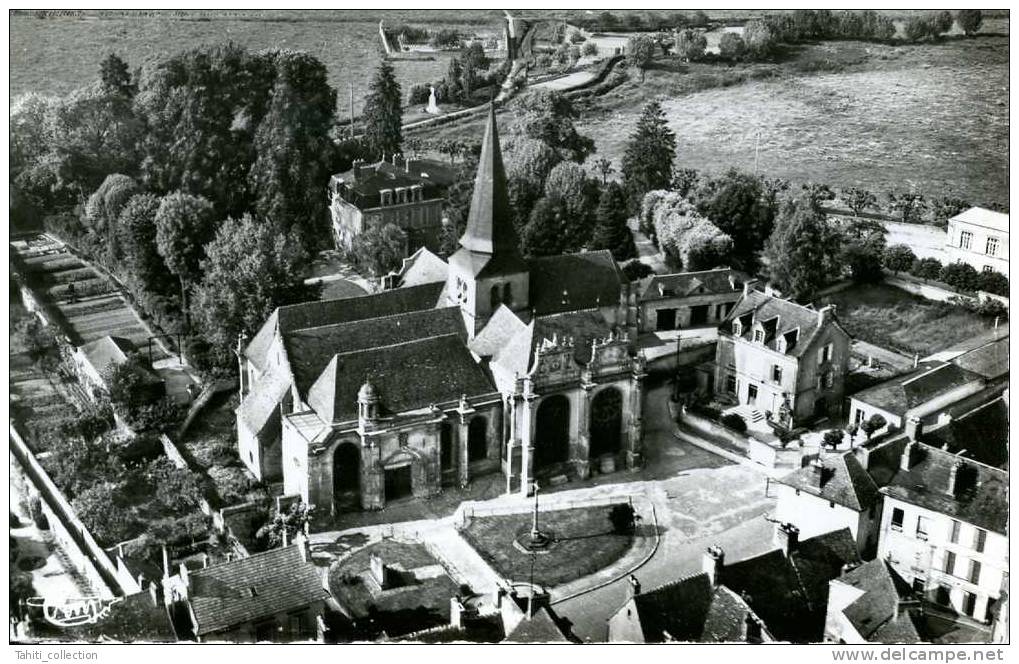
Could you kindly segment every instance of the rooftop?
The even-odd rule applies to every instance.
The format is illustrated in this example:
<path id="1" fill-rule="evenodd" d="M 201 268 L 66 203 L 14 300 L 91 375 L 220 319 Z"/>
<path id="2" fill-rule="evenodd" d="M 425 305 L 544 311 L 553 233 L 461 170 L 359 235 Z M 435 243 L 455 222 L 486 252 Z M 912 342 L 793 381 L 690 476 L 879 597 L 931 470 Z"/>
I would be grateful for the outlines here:
<path id="1" fill-rule="evenodd" d="M 843 454 L 832 454 L 821 457 L 817 464 L 801 468 L 781 478 L 779 482 L 806 493 L 820 497 L 858 512 L 866 510 L 880 500 L 878 487 L 859 460 L 851 451 Z"/>
<path id="2" fill-rule="evenodd" d="M 759 323 L 763 326 L 765 333 L 764 344 L 767 348 L 778 351 L 780 338 L 784 342 L 786 355 L 799 356 L 808 348 L 813 337 L 820 328 L 819 324 L 820 312 L 811 308 L 755 290 L 752 290 L 742 296 L 724 321 L 719 326 L 720 331 L 742 338 L 748 341 L 752 340 L 754 326 Z M 734 334 L 734 323 L 738 319 L 740 323 L 740 335 Z M 832 321 L 838 326 L 837 318 L 832 314 Z"/>
<path id="3" fill-rule="evenodd" d="M 921 434 L 921 440 L 931 445 L 985 464 L 1007 470 L 1008 458 L 1008 404 L 1004 397 L 999 397 L 955 418 L 949 424 Z"/>
<path id="4" fill-rule="evenodd" d="M 746 276 L 735 270 L 728 268 L 721 268 L 712 270 L 651 276 L 641 281 L 640 300 L 649 300 L 710 294 L 742 292 L 743 284 L 746 280 Z"/>
<path id="5" fill-rule="evenodd" d="M 284 548 L 274 549 L 247 557 L 223 563 L 189 573 L 189 601 L 197 624 L 196 635 L 201 636 L 226 630 L 238 625 L 309 606 L 328 597 L 323 585 L 320 570 L 304 558 L 299 543 Z"/>
<path id="6" fill-rule="evenodd" d="M 898 613 L 900 600 L 911 599 L 913 594 L 908 584 L 883 560 L 875 559 L 848 571 L 838 578 L 837 582 L 856 588 L 862 593 L 857 599 L 843 609 L 843 613 L 854 627 L 867 641 L 885 643 L 916 643 L 922 640 L 909 612 Z"/>
<path id="7" fill-rule="evenodd" d="M 1007 534 L 1008 510 L 1008 472 L 973 461 L 922 443 L 912 445 L 912 459 L 909 470 L 898 469 L 881 492 L 889 496 L 1003 535 Z M 957 471 L 954 491 L 949 492 L 949 478 L 952 467 L 960 463 L 964 464 Z"/>
<path id="8" fill-rule="evenodd" d="M 966 385 L 981 381 L 981 377 L 950 362 L 935 361 L 921 363 L 916 369 L 890 379 L 852 395 L 853 399 L 878 407 L 888 412 L 903 416 L 909 410 Z"/>
<path id="9" fill-rule="evenodd" d="M 988 380 L 1000 378 L 1009 373 L 1009 339 L 1007 335 L 998 339 L 964 353 L 954 358 L 951 362 L 960 368 L 979 375 Z"/>
<path id="10" fill-rule="evenodd" d="M 97 373 L 103 374 L 111 365 L 119 365 L 127 363 L 132 355 L 138 353 L 138 349 L 129 339 L 107 335 L 79 347 L 80 351 Z M 138 365 L 138 373 L 146 384 L 157 384 L 163 381 L 157 374 L 146 366 Z"/>
<path id="11" fill-rule="evenodd" d="M 1009 232 L 1009 215 L 977 207 L 973 207 L 953 217 L 950 221 L 961 222 L 983 227 L 997 231 L 1007 235 Z"/>
<path id="12" fill-rule="evenodd" d="M 533 258 L 528 261 L 530 266 L 530 305 L 537 316 L 594 308 L 615 306 L 619 303 L 622 287 L 626 280 L 609 251 L 601 250 L 581 253 Z"/>
<path id="13" fill-rule="evenodd" d="M 394 190 L 399 187 L 410 187 L 419 186 L 424 189 L 424 201 L 443 197 L 445 190 L 455 179 L 455 172 L 450 166 L 440 161 L 421 159 L 404 160 L 398 157 L 395 163 L 383 161 L 373 164 L 356 164 L 351 170 L 333 177 L 333 183 L 342 182 L 348 189 L 344 194 L 344 199 L 362 209 L 378 207 L 381 203 L 380 192 L 387 189 Z"/>

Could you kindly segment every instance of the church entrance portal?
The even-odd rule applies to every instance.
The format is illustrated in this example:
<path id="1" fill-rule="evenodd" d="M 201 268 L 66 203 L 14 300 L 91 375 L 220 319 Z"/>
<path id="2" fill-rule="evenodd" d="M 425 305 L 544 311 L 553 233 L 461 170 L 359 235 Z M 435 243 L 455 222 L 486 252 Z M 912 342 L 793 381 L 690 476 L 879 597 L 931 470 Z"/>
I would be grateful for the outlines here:
<path id="1" fill-rule="evenodd" d="M 590 439 L 590 457 L 593 459 L 605 454 L 617 454 L 621 448 L 622 416 L 622 395 L 618 389 L 611 387 L 599 392 L 594 398 L 591 405 Z"/>
<path id="2" fill-rule="evenodd" d="M 387 503 L 412 496 L 412 466 L 408 464 L 395 468 L 389 468 L 385 469 L 385 499 Z"/>
<path id="3" fill-rule="evenodd" d="M 535 467 L 539 468 L 558 463 L 566 462 L 569 457 L 569 447 L 570 433 L 569 429 L 570 413 L 570 406 L 569 401 L 564 395 L 555 395 L 545 398 L 540 404 L 537 412 L 534 436 L 535 446 Z"/>
<path id="4" fill-rule="evenodd" d="M 359 448 L 353 443 L 347 442 L 339 445 L 333 455 L 333 491 L 335 503 L 342 507 L 359 507 L 360 473 L 361 469 Z"/>

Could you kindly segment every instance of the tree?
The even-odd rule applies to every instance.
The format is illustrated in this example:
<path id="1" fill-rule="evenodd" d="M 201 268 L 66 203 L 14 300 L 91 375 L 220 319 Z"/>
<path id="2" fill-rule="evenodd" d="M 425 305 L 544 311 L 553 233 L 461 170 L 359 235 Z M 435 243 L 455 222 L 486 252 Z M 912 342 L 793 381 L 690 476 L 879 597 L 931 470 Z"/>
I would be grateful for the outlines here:
<path id="1" fill-rule="evenodd" d="M 103 372 L 103 381 L 107 395 L 111 403 L 121 412 L 129 413 L 136 408 L 152 401 L 152 393 L 145 390 L 145 374 L 149 368 L 137 353 L 128 357 L 127 361 L 120 363 L 110 363 Z"/>
<path id="2" fill-rule="evenodd" d="M 910 269 L 910 273 L 915 276 L 924 279 L 938 280 L 941 276 L 942 264 L 936 258 L 927 257 L 916 259 Z"/>
<path id="3" fill-rule="evenodd" d="M 907 41 L 913 42 L 917 42 L 929 37 L 933 37 L 937 35 L 934 24 L 929 15 L 915 15 L 908 18 L 905 23 L 903 30 Z"/>
<path id="4" fill-rule="evenodd" d="M 204 495 L 198 474 L 186 468 L 178 468 L 164 456 L 160 456 L 149 463 L 146 472 L 147 477 L 154 488 L 154 498 L 167 512 L 177 515 L 181 515 L 198 510 Z"/>
<path id="5" fill-rule="evenodd" d="M 979 274 L 971 265 L 961 262 L 957 262 L 944 265 L 938 278 L 944 283 L 960 291 L 975 291 L 979 286 Z"/>
<path id="6" fill-rule="evenodd" d="M 1003 274 L 999 272 L 991 270 L 992 271 L 983 271 L 978 274 L 977 287 L 979 290 L 994 294 L 1005 296 L 1009 296 L 1009 279 Z"/>
<path id="7" fill-rule="evenodd" d="M 523 227 L 527 225 L 531 211 L 538 199 L 543 196 L 546 179 L 553 168 L 563 160 L 560 154 L 547 144 L 540 140 L 523 138 L 514 140 L 507 146 L 506 165 L 508 197 L 517 231 L 522 232 Z"/>
<path id="8" fill-rule="evenodd" d="M 796 300 L 804 301 L 817 290 L 825 285 L 830 277 L 825 266 L 829 258 L 824 216 L 802 197 L 786 201 L 776 221 L 774 230 L 764 249 L 771 281 L 785 294 Z"/>
<path id="9" fill-rule="evenodd" d="M 657 202 L 643 206 L 650 209 L 655 239 L 673 268 L 692 271 L 715 267 L 720 263 L 726 262 L 732 251 L 732 239 L 699 213 L 691 203 L 674 192 L 670 192 L 654 197 L 651 192 L 648 197 Z"/>
<path id="10" fill-rule="evenodd" d="M 88 227 L 101 236 L 108 231 L 116 228 L 116 223 L 125 205 L 132 197 L 142 191 L 134 179 L 126 175 L 115 173 L 107 176 L 99 187 L 89 198 L 84 209 L 83 219 Z"/>
<path id="11" fill-rule="evenodd" d="M 909 271 L 917 257 L 910 247 L 904 244 L 898 244 L 887 247 L 883 254 L 883 263 L 885 268 L 895 273 L 903 271 Z"/>
<path id="12" fill-rule="evenodd" d="M 746 45 L 743 39 L 737 33 L 725 32 L 722 36 L 719 42 L 719 53 L 722 58 L 731 61 L 737 61 L 743 58 L 746 51 Z"/>
<path id="13" fill-rule="evenodd" d="M 269 548 L 278 548 L 283 546 L 283 542 L 292 543 L 297 534 L 303 532 L 308 521 L 308 513 L 307 508 L 302 502 L 295 502 L 286 510 L 281 512 L 274 509 L 271 514 L 268 523 L 258 530 L 256 537 L 261 540 L 265 540 Z"/>
<path id="14" fill-rule="evenodd" d="M 33 93 L 16 96 L 11 105 L 9 116 L 10 158 L 10 170 L 12 182 L 25 169 L 37 164 L 50 149 L 51 138 L 48 126 L 50 117 L 57 102 L 56 98 L 48 97 Z"/>
<path id="15" fill-rule="evenodd" d="M 141 193 L 130 198 L 118 218 L 117 224 L 120 241 L 124 252 L 125 266 L 129 271 L 131 278 L 136 280 L 145 290 L 155 292 L 165 292 L 166 284 L 163 278 L 165 266 L 157 250 L 155 218 L 160 206 L 160 199 L 151 193 Z"/>
<path id="16" fill-rule="evenodd" d="M 733 242 L 733 259 L 737 266 L 752 272 L 757 268 L 757 254 L 772 234 L 778 209 L 777 196 L 777 187 L 765 182 L 755 175 L 731 169 L 721 176 L 701 182 L 693 194 L 693 200 L 699 212 L 710 220 L 722 231 L 731 237 Z"/>
<path id="17" fill-rule="evenodd" d="M 551 199 L 559 199 L 562 203 L 567 215 L 565 246 L 567 251 L 575 251 L 588 244 L 596 219 L 596 209 L 599 204 L 598 184 L 588 178 L 587 170 L 575 163 L 567 161 L 557 164 L 550 172 L 545 181 L 544 196 Z"/>
<path id="18" fill-rule="evenodd" d="M 596 214 L 597 222 L 590 245 L 592 249 L 609 249 L 618 262 L 636 256 L 636 249 L 632 234 L 627 224 L 627 210 L 625 193 L 619 183 L 613 182 L 602 189 Z"/>
<path id="19" fill-rule="evenodd" d="M 321 191 L 331 174 L 332 141 L 329 132 L 335 121 L 336 92 L 328 83 L 327 70 L 321 61 L 305 53 L 284 51 L 261 54 L 269 62 L 264 66 L 276 72 L 266 111 L 258 124 L 253 141 L 256 157 L 248 176 L 250 186 L 255 195 L 253 210 L 258 217 L 271 223 L 283 234 L 293 231 L 310 250 L 320 247 L 329 236 L 327 200 Z M 373 134 L 366 129 L 366 135 L 370 141 Z M 395 105 L 399 109 L 399 96 Z"/>
<path id="20" fill-rule="evenodd" d="M 276 307 L 316 299 L 317 287 L 304 285 L 304 273 L 309 260 L 308 255 L 297 241 L 274 230 L 270 225 L 260 223 L 248 214 L 238 219 L 230 218 L 220 226 L 213 241 L 206 246 L 206 258 L 202 263 L 203 277 L 194 294 L 193 313 L 211 346 L 218 366 L 230 366 L 233 349 L 240 333 L 253 334 L 264 322 Z"/>
<path id="21" fill-rule="evenodd" d="M 886 194 L 890 210 L 900 212 L 902 223 L 922 223 L 922 216 L 927 207 L 926 201 L 922 194 L 915 192 L 904 192 L 888 191 Z"/>
<path id="22" fill-rule="evenodd" d="M 937 38 L 941 35 L 951 30 L 954 20 L 950 11 L 946 10 L 942 10 L 932 15 L 931 21 L 932 23 L 933 36 Z"/>
<path id="23" fill-rule="evenodd" d="M 349 259 L 361 269 L 376 279 L 385 275 L 400 268 L 403 258 L 407 255 L 408 239 L 406 232 L 395 224 L 389 223 L 379 227 L 369 227 L 355 237 L 348 253 Z"/>
<path id="24" fill-rule="evenodd" d="M 778 45 L 778 41 L 776 37 L 769 27 L 764 22 L 757 20 L 751 20 L 745 25 L 742 39 L 746 47 L 746 51 L 752 59 L 760 59 L 768 57 L 774 52 Z"/>
<path id="25" fill-rule="evenodd" d="M 668 126 L 664 112 L 659 102 L 653 100 L 645 106 L 634 131 L 631 135 L 622 160 L 623 185 L 626 192 L 631 210 L 636 210 L 645 193 L 652 190 L 667 188 L 672 179 L 676 148 L 676 140 L 674 132 Z"/>
<path id="26" fill-rule="evenodd" d="M 883 279 L 882 261 L 885 248 L 887 231 L 883 225 L 877 222 L 864 219 L 858 219 L 848 224 L 841 232 L 842 239 L 841 263 L 849 266 L 852 280 L 857 283 L 875 283 Z"/>
<path id="27" fill-rule="evenodd" d="M 876 196 L 872 192 L 861 188 L 852 187 L 841 189 L 839 193 L 842 200 L 851 210 L 855 216 L 859 216 L 868 209 L 876 208 L 877 202 Z"/>
<path id="28" fill-rule="evenodd" d="M 931 200 L 930 205 L 932 222 L 936 225 L 946 229 L 949 219 L 959 214 L 971 206 L 969 202 L 960 198 L 949 195 L 943 195 Z"/>
<path id="29" fill-rule="evenodd" d="M 215 218 L 212 204 L 207 199 L 177 191 L 163 197 L 155 216 L 157 250 L 167 266 L 180 280 L 182 310 L 187 318 L 187 293 L 189 286 L 200 278 L 201 261 L 204 256 L 204 247 L 215 235 Z"/>
<path id="30" fill-rule="evenodd" d="M 633 282 L 654 274 L 653 268 L 649 265 L 640 261 L 639 259 L 635 259 L 628 262 L 621 268 L 628 281 Z"/>
<path id="31" fill-rule="evenodd" d="M 563 253 L 566 247 L 565 243 L 567 223 L 569 213 L 562 199 L 542 197 L 537 201 L 523 230 L 520 241 L 522 253 L 528 257 L 558 255 Z"/>
<path id="32" fill-rule="evenodd" d="M 588 41 L 584 43 L 581 51 L 584 56 L 597 56 L 599 51 L 596 43 L 592 41 Z"/>
<path id="33" fill-rule="evenodd" d="M 136 91 L 136 87 L 132 82 L 130 73 L 127 63 L 114 53 L 110 53 L 102 62 L 100 66 L 100 76 L 104 91 L 122 95 L 127 98 L 133 97 Z"/>
<path id="34" fill-rule="evenodd" d="M 646 34 L 638 34 L 629 38 L 625 51 L 627 64 L 631 68 L 635 68 L 639 70 L 641 74 L 641 82 L 643 83 L 645 79 L 646 71 L 653 59 L 656 46 L 655 42 L 652 37 Z"/>
<path id="35" fill-rule="evenodd" d="M 868 440 L 870 440 L 873 434 L 883 427 L 887 425 L 887 421 L 881 414 L 874 414 L 869 418 L 860 423 L 860 428 L 866 435 Z"/>
<path id="36" fill-rule="evenodd" d="M 401 152 L 402 136 L 402 111 L 400 106 L 402 94 L 391 63 L 386 59 L 382 59 L 370 84 L 370 90 L 365 102 L 363 113 L 365 141 L 368 152 L 376 159 Z"/>
<path id="37" fill-rule="evenodd" d="M 707 40 L 703 33 L 690 29 L 680 31 L 676 46 L 676 52 L 680 57 L 689 62 L 695 62 L 701 60 L 704 56 L 707 45 Z"/>
<path id="38" fill-rule="evenodd" d="M 970 10 L 959 10 L 956 15 L 955 19 L 963 31 L 967 36 L 971 36 L 979 31 L 982 21 L 982 12 L 978 9 L 972 9 Z"/>
<path id="39" fill-rule="evenodd" d="M 632 505 L 628 503 L 621 503 L 612 506 L 609 513 L 609 519 L 613 532 L 617 534 L 630 534 L 634 532 L 636 520 L 636 513 Z"/>
<path id="40" fill-rule="evenodd" d="M 462 164 L 457 170 L 456 178 L 447 190 L 443 211 L 444 221 L 440 237 L 440 244 L 439 253 L 444 257 L 450 256 L 459 249 L 459 240 L 464 233 L 472 199 L 476 172 L 476 162 Z"/>
<path id="41" fill-rule="evenodd" d="M 834 451 L 843 441 L 846 433 L 841 429 L 832 429 L 827 431 L 823 435 L 823 444 L 825 447 L 829 447 Z"/>
<path id="42" fill-rule="evenodd" d="M 612 162 L 607 158 L 602 157 L 594 162 L 594 171 L 599 174 L 601 178 L 602 185 L 605 186 L 608 181 L 608 177 L 615 172 Z"/>
<path id="43" fill-rule="evenodd" d="M 579 116 L 570 100 L 557 90 L 540 89 L 528 93 L 514 100 L 510 107 L 513 117 L 510 129 L 512 133 L 543 142 L 555 150 L 564 159 L 582 162 L 594 151 L 594 141 L 589 137 L 581 135 L 576 131 L 574 122 Z"/>
<path id="44" fill-rule="evenodd" d="M 110 482 L 102 482 L 85 489 L 71 501 L 77 515 L 97 540 L 108 547 L 134 537 L 140 529 L 140 522 L 130 505 L 125 501 L 119 486 Z"/>

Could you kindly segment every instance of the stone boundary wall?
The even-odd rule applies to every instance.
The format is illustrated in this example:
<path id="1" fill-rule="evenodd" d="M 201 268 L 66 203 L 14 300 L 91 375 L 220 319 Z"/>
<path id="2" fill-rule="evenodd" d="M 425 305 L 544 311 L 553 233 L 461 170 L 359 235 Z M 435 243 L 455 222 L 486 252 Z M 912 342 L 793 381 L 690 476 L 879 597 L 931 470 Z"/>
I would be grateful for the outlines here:
<path id="1" fill-rule="evenodd" d="M 967 295 L 941 286 L 936 284 L 900 274 L 896 275 L 886 274 L 884 283 L 932 301 L 949 302 L 951 298 L 974 299 L 971 295 Z M 999 301 L 1007 308 L 1009 307 L 1009 298 L 980 291 L 976 295 L 978 301 L 993 299 Z"/>

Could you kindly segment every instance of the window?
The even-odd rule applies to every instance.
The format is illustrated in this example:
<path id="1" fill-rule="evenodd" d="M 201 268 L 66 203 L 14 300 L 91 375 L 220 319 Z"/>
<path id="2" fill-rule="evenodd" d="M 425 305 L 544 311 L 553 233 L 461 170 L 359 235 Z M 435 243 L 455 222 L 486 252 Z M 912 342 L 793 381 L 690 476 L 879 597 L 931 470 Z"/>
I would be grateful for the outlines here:
<path id="1" fill-rule="evenodd" d="M 294 640 L 301 640 L 309 636 L 308 622 L 307 617 L 303 612 L 299 614 L 290 614 L 288 617 L 290 638 Z"/>
<path id="2" fill-rule="evenodd" d="M 950 540 L 953 543 L 958 543 L 961 527 L 961 523 L 957 521 L 953 520 L 951 529 Z"/>
<path id="3" fill-rule="evenodd" d="M 737 381 L 735 376 L 729 375 L 726 380 L 726 392 L 729 394 L 735 395 L 737 391 Z"/>
<path id="4" fill-rule="evenodd" d="M 901 531 L 904 519 L 904 513 L 902 509 L 898 508 L 893 508 L 891 518 L 891 528 L 894 530 Z"/>
<path id="5" fill-rule="evenodd" d="M 987 265 L 983 266 L 982 271 L 985 273 L 993 272 L 994 270 L 993 266 L 991 266 Z"/>
<path id="6" fill-rule="evenodd" d="M 732 331 L 735 336 L 741 336 L 742 332 L 741 325 L 739 321 L 733 321 L 732 326 Z"/>
<path id="7" fill-rule="evenodd" d="M 758 387 L 752 384 L 748 386 L 748 404 L 752 404 L 756 402 L 756 399 L 758 395 Z"/>
<path id="8" fill-rule="evenodd" d="M 954 575 L 955 568 L 956 556 L 954 552 L 950 551 L 946 551 L 944 561 L 944 572 L 950 575 Z"/>
<path id="9" fill-rule="evenodd" d="M 918 516 L 917 518 L 916 535 L 918 539 L 924 540 L 928 540 L 928 519 L 922 516 Z"/>
<path id="10" fill-rule="evenodd" d="M 960 234 L 960 238 L 959 245 L 961 249 L 970 249 L 972 242 L 972 233 L 967 231 L 962 231 Z"/>
<path id="11" fill-rule="evenodd" d="M 981 563 L 976 560 L 970 560 L 969 570 L 968 577 L 969 582 L 974 584 L 978 584 L 979 582 L 981 570 Z"/>
<path id="12" fill-rule="evenodd" d="M 983 552 L 985 548 L 987 533 L 984 529 L 976 529 L 974 539 L 974 543 L 973 548 L 978 552 Z"/>
<path id="13" fill-rule="evenodd" d="M 913 591 L 919 594 L 923 593 L 925 589 L 925 580 L 918 577 L 913 580 L 912 585 Z"/>
<path id="14" fill-rule="evenodd" d="M 753 341 L 757 343 L 763 343 L 764 339 L 764 332 L 761 330 L 755 330 L 753 336 Z"/>
<path id="15" fill-rule="evenodd" d="M 975 594 L 970 592 L 964 592 L 963 612 L 969 616 L 974 616 L 975 612 L 977 598 Z"/>
<path id="16" fill-rule="evenodd" d="M 833 344 L 827 344 L 818 351 L 818 366 L 828 362 L 832 359 L 833 351 Z"/>
<path id="17" fill-rule="evenodd" d="M 989 256 L 997 256 L 999 248 L 999 239 L 996 237 L 988 237 L 986 243 L 986 249 L 985 253 Z"/>
<path id="18" fill-rule="evenodd" d="M 780 383 L 782 380 L 782 368 L 777 365 L 773 365 L 772 370 L 772 378 L 773 382 Z"/>

